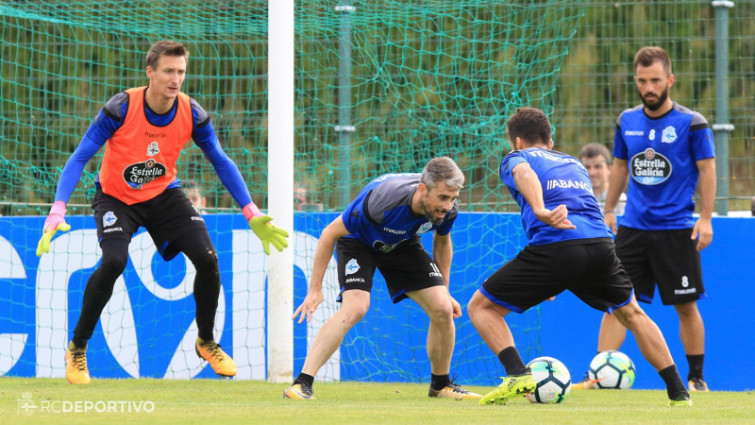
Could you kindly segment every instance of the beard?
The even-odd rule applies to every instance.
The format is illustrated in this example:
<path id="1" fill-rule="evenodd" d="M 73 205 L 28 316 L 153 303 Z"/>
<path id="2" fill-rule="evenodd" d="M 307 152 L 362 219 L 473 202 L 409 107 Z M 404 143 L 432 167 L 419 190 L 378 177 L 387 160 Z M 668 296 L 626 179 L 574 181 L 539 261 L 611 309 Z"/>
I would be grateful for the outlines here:
<path id="1" fill-rule="evenodd" d="M 447 212 L 442 210 L 429 210 L 423 200 L 421 200 L 420 203 L 425 216 L 428 220 L 430 222 L 434 225 L 440 225 L 443 221 Z M 437 218 L 435 215 L 436 212 L 444 212 L 443 217 Z"/>
<path id="2" fill-rule="evenodd" d="M 659 109 L 665 102 L 668 98 L 668 86 L 666 86 L 656 101 L 650 101 L 645 98 L 638 90 L 638 94 L 640 97 L 644 107 L 651 111 L 655 111 Z"/>

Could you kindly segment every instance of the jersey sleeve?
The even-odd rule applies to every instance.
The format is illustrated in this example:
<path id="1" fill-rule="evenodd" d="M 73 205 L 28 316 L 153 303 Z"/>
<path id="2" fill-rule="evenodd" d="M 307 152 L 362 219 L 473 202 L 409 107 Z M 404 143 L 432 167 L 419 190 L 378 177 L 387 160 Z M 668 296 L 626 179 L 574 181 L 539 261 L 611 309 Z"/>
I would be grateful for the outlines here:
<path id="1" fill-rule="evenodd" d="M 192 138 L 213 166 L 219 178 L 241 209 L 242 208 L 252 202 L 252 198 L 237 166 L 225 153 L 222 149 L 212 126 L 208 119 L 203 126 L 197 127 L 195 118 L 195 126 L 192 134 Z"/>
<path id="2" fill-rule="evenodd" d="M 526 160 L 520 151 L 512 151 L 504 158 L 501 164 L 499 172 L 500 177 L 503 183 L 507 185 L 510 188 L 516 189 L 517 187 L 516 183 L 514 179 L 512 171 L 515 166 L 521 163 L 526 162 Z"/>
<path id="3" fill-rule="evenodd" d="M 704 117 L 700 113 L 694 112 L 690 126 L 690 145 L 695 161 L 711 158 L 715 157 L 715 145 L 713 133 Z"/>
<path id="4" fill-rule="evenodd" d="M 122 109 L 126 109 L 128 104 L 112 102 L 119 95 L 115 95 L 101 110 L 90 125 L 79 144 L 67 161 L 59 179 L 54 200 L 68 203 L 70 197 L 79 181 L 84 168 L 89 161 L 122 124 Z M 113 111 L 121 111 L 120 114 Z"/>
<path id="5" fill-rule="evenodd" d="M 358 196 L 355 200 L 350 203 L 341 215 L 344 225 L 351 235 L 358 233 L 361 228 L 370 225 L 370 219 L 364 210 L 365 202 L 365 196 Z"/>
<path id="6" fill-rule="evenodd" d="M 621 117 L 623 114 L 618 118 L 615 128 L 614 145 L 612 153 L 614 157 L 623 160 L 627 160 L 628 158 L 627 146 L 623 138 L 621 127 Z"/>

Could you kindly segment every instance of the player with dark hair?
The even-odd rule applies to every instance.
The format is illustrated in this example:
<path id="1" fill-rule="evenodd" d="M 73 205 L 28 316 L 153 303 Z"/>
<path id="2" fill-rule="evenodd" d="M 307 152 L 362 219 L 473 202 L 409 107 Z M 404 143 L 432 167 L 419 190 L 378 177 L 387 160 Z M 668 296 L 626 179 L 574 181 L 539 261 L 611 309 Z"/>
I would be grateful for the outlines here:
<path id="1" fill-rule="evenodd" d="M 520 357 L 511 332 L 503 318 L 511 311 L 520 313 L 568 289 L 591 307 L 611 314 L 634 333 L 643 354 L 659 373 L 666 385 L 670 406 L 690 406 L 691 402 L 662 334 L 654 322 L 647 316 L 634 299 L 631 283 L 615 253 L 613 241 L 596 202 L 586 170 L 576 158 L 552 150 L 551 128 L 545 113 L 535 108 L 519 108 L 506 124 L 512 149 L 502 162 L 498 173 L 521 208 L 522 223 L 530 243 L 517 256 L 491 275 L 474 294 L 468 306 L 471 321 L 490 349 L 497 355 L 507 374 L 502 383 L 480 400 L 480 404 L 503 404 L 515 396 L 534 391 L 536 383 Z"/>
<path id="2" fill-rule="evenodd" d="M 657 283 L 663 305 L 673 305 L 679 317 L 680 335 L 689 364 L 688 383 L 690 391 L 709 391 L 703 376 L 703 367 L 705 335 L 703 320 L 697 307 L 697 300 L 705 297 L 699 252 L 711 244 L 713 233 L 711 220 L 716 192 L 715 159 L 713 134 L 705 118 L 700 114 L 674 102 L 668 96 L 675 80 L 671 68 L 671 61 L 666 51 L 659 47 L 644 47 L 637 52 L 634 59 L 635 81 L 642 104 L 622 112 L 617 121 L 613 154 L 615 162 L 606 199 L 605 221 L 616 234 L 616 251 L 633 283 L 639 301 L 651 303 Z M 599 335 L 598 351 L 619 350 L 625 338 L 626 329 L 610 315 L 604 315 Z M 626 210 L 617 232 L 617 218 L 612 212 L 628 179 Z M 696 221 L 693 215 L 695 204 L 693 199 L 696 187 L 701 194 L 700 215 Z"/>
<path id="3" fill-rule="evenodd" d="M 578 157 L 586 169 L 591 180 L 593 191 L 599 206 L 603 210 L 608 189 L 609 179 L 611 171 L 612 157 L 607 147 L 602 144 L 596 143 L 590 143 L 583 146 Z M 612 212 L 618 216 L 623 214 L 626 198 L 622 191 L 616 207 Z"/>
<path id="4" fill-rule="evenodd" d="M 126 267 L 130 240 L 140 226 L 146 227 L 163 259 L 170 260 L 181 251 L 191 260 L 197 272 L 194 284 L 198 336 L 195 348 L 198 355 L 208 361 L 217 375 L 234 376 L 237 368 L 234 362 L 213 339 L 213 330 L 220 289 L 218 259 L 203 219 L 180 188 L 181 182 L 176 177 L 176 163 L 184 145 L 192 138 L 214 167 L 220 179 L 240 206 L 251 228 L 262 242 L 265 253 L 269 255 L 269 243 L 280 251 L 287 246 L 287 232 L 270 224 L 271 217 L 260 212 L 253 202 L 237 166 L 222 150 L 206 112 L 196 101 L 180 91 L 186 72 L 189 53 L 183 45 L 174 41 L 164 40 L 154 44 L 147 53 L 146 68 L 149 85 L 126 90 L 113 96 L 99 112 L 66 164 L 59 180 L 54 203 L 44 225 L 43 235 L 37 247 L 37 256 L 49 251 L 50 240 L 57 230 L 66 231 L 71 228 L 65 221 L 66 205 L 86 164 L 103 145 L 105 150 L 98 176 L 93 206 L 98 238 L 102 252 L 102 261 L 87 282 L 80 316 L 66 353 L 66 377 L 71 384 L 88 384 L 90 380 L 86 356 L 87 344 L 104 308 L 111 296 L 114 284 Z"/>
<path id="5" fill-rule="evenodd" d="M 461 316 L 461 307 L 448 290 L 452 253 L 450 232 L 458 213 L 457 199 L 464 182 L 464 174 L 448 156 L 430 160 L 421 174 L 391 174 L 382 176 L 369 183 L 349 205 L 346 210 L 323 230 L 315 251 L 309 293 L 291 318 L 309 321 L 322 300 L 322 283 L 326 268 L 336 245 L 341 308 L 318 332 L 310 348 L 301 372 L 293 383 L 282 395 L 288 399 L 313 399 L 312 387 L 315 375 L 340 345 L 347 331 L 363 318 L 369 307 L 373 275 L 377 267 L 384 277 L 394 304 L 409 297 L 421 306 L 430 319 L 427 340 L 427 351 L 431 366 L 430 397 L 462 399 L 479 398 L 479 394 L 472 393 L 453 383 L 449 377 L 450 364 L 455 342 L 455 327 L 453 319 Z M 433 231 L 433 259 L 421 245 L 420 234 Z"/>

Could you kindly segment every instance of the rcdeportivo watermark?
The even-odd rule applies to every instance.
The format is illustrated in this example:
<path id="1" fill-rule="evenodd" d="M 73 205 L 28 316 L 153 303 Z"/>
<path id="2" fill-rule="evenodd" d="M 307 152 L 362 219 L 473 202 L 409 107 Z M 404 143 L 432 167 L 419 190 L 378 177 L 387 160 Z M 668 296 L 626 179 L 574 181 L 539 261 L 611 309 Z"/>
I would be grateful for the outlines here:
<path id="1" fill-rule="evenodd" d="M 17 413 L 27 415 L 35 413 L 50 413 L 57 414 L 80 413 L 151 413 L 155 410 L 155 406 L 154 402 L 141 400 L 140 401 L 92 400 L 43 400 L 35 402 L 31 393 L 25 391 L 18 400 Z"/>

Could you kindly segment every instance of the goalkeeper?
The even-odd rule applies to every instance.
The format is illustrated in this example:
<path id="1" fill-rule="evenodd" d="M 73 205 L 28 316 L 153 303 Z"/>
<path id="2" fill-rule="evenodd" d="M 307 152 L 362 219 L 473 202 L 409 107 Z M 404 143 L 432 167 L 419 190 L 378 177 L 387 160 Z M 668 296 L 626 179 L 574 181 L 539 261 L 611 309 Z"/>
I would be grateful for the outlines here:
<path id="1" fill-rule="evenodd" d="M 471 321 L 488 346 L 497 356 L 508 375 L 499 386 L 480 400 L 481 404 L 504 404 L 513 397 L 536 390 L 536 383 L 524 364 L 515 346 L 513 337 L 503 317 L 512 311 L 520 313 L 567 289 L 593 308 L 615 315 L 619 322 L 632 331 L 643 355 L 656 369 L 666 385 L 669 406 L 690 406 L 691 402 L 662 334 L 654 322 L 644 313 L 635 300 L 631 283 L 616 254 L 614 245 L 595 198 L 587 171 L 576 158 L 552 150 L 551 128 L 545 113 L 535 108 L 520 108 L 507 122 L 508 134 L 513 150 L 502 161 L 499 174 L 522 210 L 522 221 L 530 243 L 514 258 L 491 275 L 474 294 L 467 307 Z"/>
<path id="2" fill-rule="evenodd" d="M 162 257 L 167 261 L 182 251 L 196 267 L 194 290 L 198 336 L 195 347 L 197 355 L 208 361 L 216 373 L 223 376 L 235 376 L 236 364 L 213 339 L 213 327 L 221 288 L 217 255 L 203 220 L 181 188 L 181 182 L 176 177 L 176 162 L 184 145 L 191 139 L 200 147 L 239 206 L 253 231 L 261 239 L 266 255 L 271 244 L 280 251 L 287 246 L 287 232 L 270 224 L 272 218 L 261 213 L 254 203 L 236 165 L 222 150 L 207 113 L 196 101 L 180 91 L 186 72 L 189 53 L 183 45 L 174 41 L 164 40 L 152 45 L 146 56 L 146 71 L 149 86 L 129 89 L 112 97 L 99 112 L 66 164 L 58 182 L 54 203 L 47 219 L 37 249 L 38 256 L 49 251 L 50 240 L 57 230 L 66 231 L 71 228 L 65 221 L 66 205 L 87 163 L 104 144 L 105 149 L 97 178 L 93 208 L 102 255 L 101 263 L 88 280 L 84 294 L 81 313 L 65 356 L 67 380 L 73 384 L 88 384 L 90 379 L 86 358 L 87 344 L 104 308 L 111 296 L 114 284 L 126 267 L 130 240 L 141 225 L 147 229 Z"/>
<path id="3" fill-rule="evenodd" d="M 349 205 L 346 210 L 323 230 L 315 251 L 309 293 L 291 318 L 309 321 L 322 300 L 322 280 L 336 244 L 338 273 L 341 292 L 337 300 L 343 303 L 341 309 L 322 326 L 310 348 L 301 372 L 292 385 L 284 391 L 283 397 L 295 399 L 313 399 L 312 383 L 317 372 L 340 345 L 347 331 L 363 318 L 369 307 L 373 275 L 377 267 L 384 277 L 394 304 L 409 297 L 422 307 L 430 319 L 427 340 L 427 351 L 431 365 L 431 384 L 428 393 L 430 397 L 461 399 L 480 398 L 478 394 L 472 393 L 453 383 L 449 377 L 450 364 L 455 342 L 455 327 L 453 319 L 461 316 L 461 306 L 451 296 L 448 289 L 452 251 L 450 232 L 458 213 L 457 198 L 464 182 L 464 174 L 448 156 L 430 160 L 421 174 L 391 174 L 380 177 L 368 184 Z M 433 231 L 433 259 L 422 247 L 419 234 Z"/>

